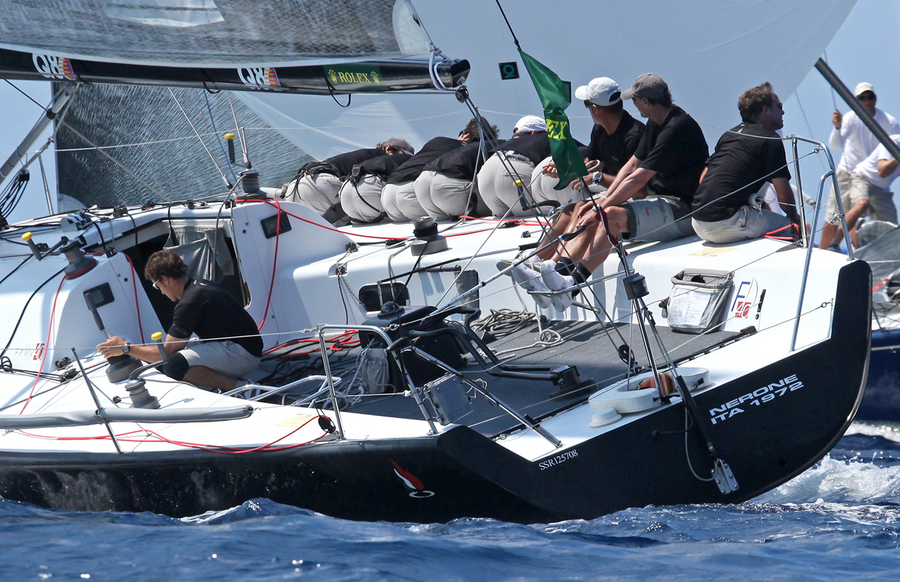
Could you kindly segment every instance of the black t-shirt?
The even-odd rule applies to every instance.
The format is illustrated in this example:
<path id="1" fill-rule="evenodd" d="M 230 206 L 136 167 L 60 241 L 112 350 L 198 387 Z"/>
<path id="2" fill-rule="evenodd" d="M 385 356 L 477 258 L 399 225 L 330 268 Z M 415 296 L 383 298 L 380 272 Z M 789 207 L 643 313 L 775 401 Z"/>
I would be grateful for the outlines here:
<path id="1" fill-rule="evenodd" d="M 469 142 L 439 157 L 425 166 L 422 171 L 433 171 L 450 178 L 469 180 L 474 179 L 479 156 L 480 142 Z M 488 145 L 486 154 L 489 158 L 497 149 Z"/>
<path id="2" fill-rule="evenodd" d="M 251 354 L 258 357 L 262 355 L 263 342 L 253 319 L 231 294 L 220 286 L 210 282 L 199 282 L 195 280 L 189 280 L 180 299 L 175 305 L 172 324 L 168 332 L 171 336 L 182 339 L 188 339 L 194 332 L 201 340 L 212 340 L 227 338 L 240 345 Z"/>
<path id="3" fill-rule="evenodd" d="M 540 163 L 551 154 L 550 148 L 550 144 L 547 132 L 538 132 L 530 134 L 523 134 L 518 137 L 513 138 L 503 143 L 498 147 L 498 151 L 512 151 L 525 156 L 536 165 Z"/>
<path id="4" fill-rule="evenodd" d="M 321 163 L 331 165 L 335 167 L 339 173 L 339 177 L 344 178 L 349 176 L 354 165 L 358 164 L 368 159 L 385 155 L 384 150 L 373 148 L 361 149 L 334 156 L 326 159 Z"/>
<path id="5" fill-rule="evenodd" d="M 398 184 L 413 181 L 420 175 L 426 165 L 443 155 L 462 146 L 464 143 L 457 139 L 445 137 L 435 137 L 427 142 L 414 156 L 399 167 L 391 174 L 387 182 L 390 184 Z"/>
<path id="6" fill-rule="evenodd" d="M 608 134 L 601 125 L 595 125 L 591 133 L 591 139 L 585 154 L 589 159 L 595 159 L 603 162 L 603 171 L 607 174 L 616 175 L 624 165 L 635 153 L 645 130 L 645 125 L 631 116 L 627 111 L 623 111 L 619 124 L 613 134 Z"/>
<path id="7" fill-rule="evenodd" d="M 358 164 L 359 168 L 358 176 L 361 177 L 367 175 L 376 175 L 386 180 L 398 167 L 412 158 L 411 154 L 401 154 L 383 155 L 368 159 Z"/>
<path id="8" fill-rule="evenodd" d="M 775 132 L 767 130 L 757 123 L 744 123 L 728 131 L 719 139 L 715 151 L 706 162 L 707 172 L 695 195 L 692 207 L 695 219 L 707 222 L 724 220 L 734 215 L 740 207 L 746 205 L 750 196 L 759 190 L 764 182 L 776 178 L 790 179 L 791 175 L 787 167 L 785 149 L 783 143 Z"/>
<path id="9" fill-rule="evenodd" d="M 658 125 L 652 120 L 647 123 L 645 132 L 634 155 L 640 162 L 639 167 L 657 172 L 647 185 L 648 195 L 665 195 L 679 198 L 689 205 L 695 193 L 706 161 L 709 155 L 708 147 L 699 124 L 679 107 L 674 106 L 662 124 Z"/>

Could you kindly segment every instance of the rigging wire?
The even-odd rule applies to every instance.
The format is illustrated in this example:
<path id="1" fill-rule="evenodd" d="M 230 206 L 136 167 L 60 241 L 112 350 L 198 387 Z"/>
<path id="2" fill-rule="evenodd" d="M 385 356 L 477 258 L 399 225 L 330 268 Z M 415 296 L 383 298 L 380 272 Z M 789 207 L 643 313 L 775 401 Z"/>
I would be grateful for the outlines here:
<path id="1" fill-rule="evenodd" d="M 204 96 L 206 105 L 213 131 L 221 148 L 223 156 L 226 162 L 233 181 L 237 180 L 236 176 L 226 149 L 221 139 L 221 137 L 216 127 L 214 116 L 209 100 L 208 92 L 204 92 Z"/>
<path id="2" fill-rule="evenodd" d="M 223 181 L 226 185 L 226 187 L 230 188 L 231 184 L 221 169 L 210 151 L 201 137 L 198 131 L 171 88 L 168 88 L 169 93 L 176 104 L 181 111 L 203 148 L 206 152 Z"/>

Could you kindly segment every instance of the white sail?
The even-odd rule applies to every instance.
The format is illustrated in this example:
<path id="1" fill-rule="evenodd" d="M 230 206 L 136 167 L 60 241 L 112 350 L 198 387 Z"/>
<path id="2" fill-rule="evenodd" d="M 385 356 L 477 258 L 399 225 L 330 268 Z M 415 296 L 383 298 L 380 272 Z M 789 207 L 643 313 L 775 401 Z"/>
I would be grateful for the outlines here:
<path id="1" fill-rule="evenodd" d="M 690 2 L 568 0 L 552 3 L 535 0 L 519 0 L 502 3 L 523 49 L 577 87 L 598 76 L 612 76 L 625 89 L 639 74 L 654 71 L 668 80 L 675 101 L 699 121 L 711 143 L 737 120 L 737 98 L 746 88 L 769 80 L 784 101 L 795 91 L 852 9 L 856 0 L 694 0 Z M 390 106 L 379 96 L 355 96 L 348 108 L 340 108 L 328 97 L 240 94 L 240 98 L 292 142 L 318 159 L 357 147 L 368 147 L 389 134 L 408 139 L 416 148 L 435 135 L 456 135 L 471 115 L 453 98 L 392 97 Z M 473 100 L 485 116 L 506 134 L 521 115 L 540 112 L 540 104 L 496 3 L 488 0 L 458 0 L 451 3 L 434 0 L 419 0 L 414 4 L 430 36 L 445 54 L 470 60 L 471 70 L 467 83 Z M 576 138 L 587 139 L 591 119 L 576 103 L 568 110 Z M 499 63 L 518 62 L 520 79 L 501 81 Z M 309 129 L 328 126 L 327 132 Z"/>

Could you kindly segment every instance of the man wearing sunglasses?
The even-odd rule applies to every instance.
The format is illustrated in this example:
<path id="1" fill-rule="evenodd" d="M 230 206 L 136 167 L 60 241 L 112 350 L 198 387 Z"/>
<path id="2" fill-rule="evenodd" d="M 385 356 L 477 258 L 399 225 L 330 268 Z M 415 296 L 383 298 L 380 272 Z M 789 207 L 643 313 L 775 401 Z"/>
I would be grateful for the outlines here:
<path id="1" fill-rule="evenodd" d="M 868 212 L 875 219 L 897 223 L 897 212 L 892 199 L 892 193 L 873 184 L 862 175 L 854 175 L 854 169 L 870 155 L 880 143 L 853 110 L 844 115 L 835 110 L 831 119 L 834 127 L 828 143 L 832 150 L 844 149 L 836 171 L 836 176 L 841 194 L 841 200 L 852 241 L 857 246 L 855 227 L 857 220 Z M 857 85 L 854 94 L 862 106 L 889 135 L 900 134 L 900 126 L 894 117 L 876 108 L 877 97 L 871 84 L 863 81 Z M 833 193 L 828 200 L 828 211 L 819 246 L 828 249 L 838 231 L 837 208 Z"/>
<path id="2" fill-rule="evenodd" d="M 224 392 L 235 388 L 242 377 L 256 369 L 262 354 L 263 343 L 254 321 L 237 300 L 223 288 L 213 283 L 188 279 L 187 266 L 172 249 L 164 249 L 151 255 L 145 267 L 145 277 L 153 283 L 153 287 L 176 304 L 171 325 L 164 345 L 168 358 L 161 371 L 175 380 L 185 380 L 198 386 Z M 124 354 L 129 354 L 146 362 L 156 362 L 161 359 L 156 345 L 131 345 L 118 336 L 114 336 L 98 346 L 100 354 L 107 358 Z M 189 340 L 195 333 L 200 341 Z"/>

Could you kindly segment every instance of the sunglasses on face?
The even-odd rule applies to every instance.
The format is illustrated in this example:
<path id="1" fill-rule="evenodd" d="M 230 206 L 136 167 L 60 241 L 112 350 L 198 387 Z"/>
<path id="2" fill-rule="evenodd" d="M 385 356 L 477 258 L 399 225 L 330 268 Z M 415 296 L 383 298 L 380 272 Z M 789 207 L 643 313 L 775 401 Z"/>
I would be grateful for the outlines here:
<path id="1" fill-rule="evenodd" d="M 858 100 L 863 101 L 872 101 L 876 99 L 876 96 L 871 94 L 868 94 L 864 95 L 858 96 Z"/>
<path id="2" fill-rule="evenodd" d="M 160 278 L 152 283 L 152 287 L 158 291 L 159 291 L 158 283 L 162 280 Z"/>

